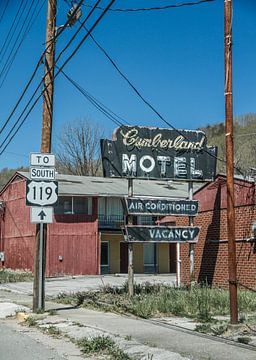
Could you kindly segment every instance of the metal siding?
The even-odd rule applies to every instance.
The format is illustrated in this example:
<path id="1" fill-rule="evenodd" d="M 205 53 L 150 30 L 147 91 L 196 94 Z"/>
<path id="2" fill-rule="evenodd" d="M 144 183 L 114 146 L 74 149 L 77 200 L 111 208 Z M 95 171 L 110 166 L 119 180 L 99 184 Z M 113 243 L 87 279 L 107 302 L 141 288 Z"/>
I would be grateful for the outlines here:
<path id="1" fill-rule="evenodd" d="M 47 264 L 46 275 L 50 276 L 98 274 L 98 222 L 94 216 L 76 215 L 56 215 L 53 223 L 48 225 L 47 240 Z M 59 260 L 59 256 L 63 256 L 63 261 Z"/>
<path id="2" fill-rule="evenodd" d="M 1 265 L 7 268 L 18 269 L 28 269 L 32 271 L 34 267 L 35 235 L 35 225 L 30 224 L 30 212 L 29 208 L 25 206 L 25 180 L 19 180 L 21 181 L 16 181 L 10 184 L 2 194 L 1 199 L 5 201 L 5 212 L 4 217 L 1 222 L 1 248 L 0 250 L 5 252 L 5 262 Z"/>

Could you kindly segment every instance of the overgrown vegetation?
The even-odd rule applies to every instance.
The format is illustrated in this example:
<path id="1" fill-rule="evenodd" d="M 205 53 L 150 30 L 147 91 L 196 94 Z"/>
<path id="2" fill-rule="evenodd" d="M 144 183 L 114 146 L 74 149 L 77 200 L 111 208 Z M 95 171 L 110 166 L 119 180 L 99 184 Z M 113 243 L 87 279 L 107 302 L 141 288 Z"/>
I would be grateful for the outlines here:
<path id="1" fill-rule="evenodd" d="M 0 269 L 0 283 L 19 282 L 27 281 L 31 281 L 33 278 L 32 272 L 28 271 L 19 270 L 5 269 Z"/>
<path id="2" fill-rule="evenodd" d="M 114 341 L 108 336 L 96 336 L 98 337 L 90 338 L 83 338 L 77 341 L 77 344 L 82 352 L 83 353 L 88 355 L 88 354 L 92 355 L 93 354 L 105 354 L 110 356 L 110 359 L 115 360 L 132 360 L 132 358 L 116 345 Z"/>
<path id="3" fill-rule="evenodd" d="M 177 288 L 161 285 L 152 285 L 148 283 L 141 285 L 135 285 L 135 295 L 131 300 L 127 294 L 127 282 L 123 287 L 119 288 L 110 286 L 102 288 L 101 291 L 93 292 L 82 292 L 70 294 L 62 293 L 58 295 L 57 301 L 65 303 L 115 312 L 122 313 L 129 313 L 143 318 L 147 318 L 164 315 L 170 315 L 185 316 L 207 322 L 215 315 L 225 315 L 229 314 L 229 294 L 227 290 L 216 288 L 211 288 L 205 285 L 196 285 L 190 288 Z M 256 310 L 256 294 L 248 291 L 238 291 L 238 300 L 239 312 L 249 313 Z"/>
<path id="4" fill-rule="evenodd" d="M 255 155 L 256 149 L 256 114 L 245 114 L 234 119 L 234 166 L 244 173 L 247 173 L 250 168 L 256 168 L 256 159 Z M 208 127 L 200 128 L 206 133 L 208 140 L 208 145 L 213 145 L 218 147 L 218 157 L 224 159 L 225 157 L 225 125 L 223 121 L 222 123 L 206 126 Z M 217 173 L 226 173 L 226 166 L 225 162 L 217 161 Z"/>

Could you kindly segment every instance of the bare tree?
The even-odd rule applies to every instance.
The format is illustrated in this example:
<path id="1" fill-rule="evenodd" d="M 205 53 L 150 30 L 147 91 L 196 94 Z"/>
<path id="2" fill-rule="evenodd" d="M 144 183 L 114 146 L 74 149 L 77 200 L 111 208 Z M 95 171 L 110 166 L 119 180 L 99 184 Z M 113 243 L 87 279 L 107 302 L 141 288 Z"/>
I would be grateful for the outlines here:
<path id="1" fill-rule="evenodd" d="M 57 150 L 56 154 L 58 171 L 63 173 L 77 175 L 87 175 L 94 176 L 101 175 L 102 171 L 101 169 L 100 146 L 100 140 L 103 136 L 103 132 L 100 128 L 98 124 L 94 124 L 86 119 L 81 119 L 65 124 L 57 138 Z"/>

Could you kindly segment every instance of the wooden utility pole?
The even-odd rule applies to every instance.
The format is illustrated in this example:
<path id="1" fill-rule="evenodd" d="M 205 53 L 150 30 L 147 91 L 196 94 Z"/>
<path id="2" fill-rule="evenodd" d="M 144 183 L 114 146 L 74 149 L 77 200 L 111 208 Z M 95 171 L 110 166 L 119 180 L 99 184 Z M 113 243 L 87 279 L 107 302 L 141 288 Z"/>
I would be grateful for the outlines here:
<path id="1" fill-rule="evenodd" d="M 236 257 L 235 228 L 234 187 L 234 162 L 233 139 L 233 106 L 232 83 L 232 0 L 224 0 L 224 34 L 225 68 L 225 113 L 226 135 L 226 164 L 227 186 L 227 221 L 228 243 L 228 258 L 229 280 L 230 306 L 230 318 L 231 324 L 236 324 L 238 320 L 237 293 Z"/>
<path id="2" fill-rule="evenodd" d="M 133 259 L 133 245 L 132 243 L 128 243 L 128 293 L 131 298 L 134 294 L 134 278 Z M 133 196 L 133 180 L 132 178 L 128 178 L 128 196 L 131 197 Z M 128 215 L 128 223 L 129 225 L 133 224 L 133 215 Z"/>
<path id="3" fill-rule="evenodd" d="M 45 71 L 43 106 L 42 134 L 41 141 L 41 153 L 50 153 L 51 151 L 52 123 L 53 113 L 53 101 L 54 79 L 54 67 L 55 45 L 56 14 L 56 0 L 48 0 L 47 18 L 46 37 Z M 45 296 L 45 288 L 44 284 L 45 272 L 46 243 L 47 233 L 47 224 L 37 224 L 36 229 L 36 251 L 34 271 L 33 305 L 33 312 L 43 311 L 45 306 L 44 302 Z"/>

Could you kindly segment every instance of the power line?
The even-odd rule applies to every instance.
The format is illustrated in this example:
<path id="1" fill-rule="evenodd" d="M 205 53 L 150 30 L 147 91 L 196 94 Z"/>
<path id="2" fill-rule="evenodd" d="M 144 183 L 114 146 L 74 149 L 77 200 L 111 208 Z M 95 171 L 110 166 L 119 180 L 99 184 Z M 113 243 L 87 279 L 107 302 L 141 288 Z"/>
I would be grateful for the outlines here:
<path id="1" fill-rule="evenodd" d="M 150 11 L 165 10 L 173 8 L 177 8 L 181 7 L 198 5 L 209 2 L 212 2 L 216 0 L 201 0 L 199 1 L 191 2 L 179 3 L 181 4 L 168 5 L 152 7 L 144 8 L 110 8 L 109 10 L 113 12 L 139 12 Z M 91 6 L 92 5 L 84 4 L 84 6 L 90 8 Z M 101 7 L 97 7 L 97 9 L 102 10 L 102 8 Z"/>
<path id="2" fill-rule="evenodd" d="M 69 76 L 62 70 L 63 71 L 61 71 L 64 76 L 85 98 L 101 112 L 113 122 L 118 126 L 120 126 L 125 125 L 122 123 L 126 123 L 126 125 L 128 125 L 127 121 L 118 115 L 107 107 L 93 96 L 80 85 Z"/>
<path id="3" fill-rule="evenodd" d="M 121 71 L 119 67 L 103 47 L 104 46 L 100 45 L 93 35 L 90 35 L 90 37 L 96 45 L 104 54 L 108 59 L 110 62 L 121 76 L 128 84 L 137 95 L 154 113 L 168 126 L 181 135 L 185 138 L 184 135 L 161 115 L 159 111 L 150 103 L 132 83 L 125 74 Z M 226 160 L 222 159 L 211 153 L 205 149 L 203 150 L 210 156 L 222 162 L 226 163 Z M 238 168 L 234 166 L 234 169 L 242 175 L 244 176 L 243 172 Z M 88 31 L 85 26 L 84 27 L 85 30 Z M 215 0 L 211 0 L 209 1 L 213 1 Z"/>
<path id="4" fill-rule="evenodd" d="M 23 4 L 24 3 L 20 2 L 20 5 L 17 11 L 13 21 L 6 37 L 0 50 L 0 54 L 1 54 L 8 40 L 13 28 L 15 23 L 20 11 Z M 1 63 L 1 58 L 0 61 Z"/>
<path id="5" fill-rule="evenodd" d="M 7 66 L 4 77 L 0 85 L 0 90 L 4 83 L 12 66 L 13 63 L 22 44 L 30 31 L 41 11 L 44 5 L 46 0 L 44 0 L 36 15 L 35 14 L 36 7 L 39 5 L 40 0 L 38 0 L 38 2 L 33 12 L 25 30 L 22 38 L 14 53 L 12 58 Z M 34 15 L 34 19 L 33 21 L 33 17 Z"/>
<path id="6" fill-rule="evenodd" d="M 50 85 L 63 69 L 66 65 L 73 57 L 79 49 L 83 43 L 88 37 L 89 35 L 99 23 L 102 19 L 108 10 L 111 5 L 115 2 L 115 0 L 111 0 L 104 10 L 91 27 L 89 31 L 83 38 L 71 54 L 65 61 L 61 66 L 50 83 L 45 87 L 44 91 L 46 90 L 49 85 Z M 5 150 L 19 130 L 24 123 L 27 118 L 44 93 L 42 92 L 36 99 L 19 125 L 3 149 L 0 153 L 1 156 Z M 10 131 L 9 133 L 0 146 L 1 149 L 7 140 L 10 135 Z M 30 103 L 35 95 L 35 91 L 33 95 L 33 96 L 29 101 L 29 102 L 26 107 L 27 108 Z M 14 126 L 12 130 L 14 130 L 14 128 L 18 123 L 21 117 L 19 117 L 19 118 Z"/>
<path id="7" fill-rule="evenodd" d="M 1 134 L 11 119 L 23 98 L 34 78 L 40 65 L 41 65 L 46 52 L 51 44 L 48 44 L 42 55 L 40 57 L 31 76 L 22 93 L 11 112 L 6 121 L 0 130 L 0 134 Z M 56 41 L 56 38 L 61 35 L 62 32 L 68 27 L 70 18 L 69 18 L 55 37 L 54 41 Z M 45 76 L 44 76 L 30 100 L 32 101 L 32 100 L 35 95 L 35 94 L 42 84 L 44 80 Z M 82 4 L 83 0 L 80 0 L 78 7 Z M 72 14 L 71 18 L 75 15 L 77 10 Z M 2 146 L 1 144 L 0 149 Z M 22 114 L 23 115 L 24 111 Z"/>
<path id="8" fill-rule="evenodd" d="M 5 63 L 5 64 L 3 67 L 1 72 L 0 73 L 0 78 L 1 78 L 5 71 L 8 66 L 8 63 L 15 50 L 17 43 L 22 35 L 23 31 L 24 28 L 27 22 L 30 23 L 30 19 L 29 21 L 28 18 L 30 15 L 31 11 L 33 7 L 34 2 L 32 2 L 28 10 L 24 20 L 22 24 L 14 41 L 13 45 Z M 25 9 L 24 7 L 23 11 Z M 32 15 L 33 17 L 33 12 Z M 37 4 L 36 5 L 37 7 Z"/>
<path id="9" fill-rule="evenodd" d="M 7 0 L 7 2 L 6 3 L 3 11 L 0 18 L 0 22 L 1 22 L 4 16 L 9 3 L 9 0 Z"/>

